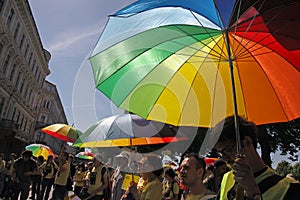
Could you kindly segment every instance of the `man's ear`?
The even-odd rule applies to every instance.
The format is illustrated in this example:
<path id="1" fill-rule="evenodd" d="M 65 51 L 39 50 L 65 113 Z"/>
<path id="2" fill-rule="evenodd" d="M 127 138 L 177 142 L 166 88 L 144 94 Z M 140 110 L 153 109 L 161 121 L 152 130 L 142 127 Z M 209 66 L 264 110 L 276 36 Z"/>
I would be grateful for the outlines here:
<path id="1" fill-rule="evenodd" d="M 202 178 L 204 174 L 202 173 L 204 173 L 204 169 L 203 168 L 199 168 L 197 171 L 197 175 L 201 177 Z"/>
<path id="2" fill-rule="evenodd" d="M 244 140 L 243 141 L 243 145 L 246 147 L 254 146 L 253 145 L 252 139 L 248 136 L 245 136 Z"/>

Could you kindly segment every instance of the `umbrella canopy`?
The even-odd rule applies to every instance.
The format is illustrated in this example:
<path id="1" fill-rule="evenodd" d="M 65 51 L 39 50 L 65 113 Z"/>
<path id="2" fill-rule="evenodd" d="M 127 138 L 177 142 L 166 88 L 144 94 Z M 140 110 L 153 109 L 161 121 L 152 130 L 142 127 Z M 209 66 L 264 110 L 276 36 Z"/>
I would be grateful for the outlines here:
<path id="1" fill-rule="evenodd" d="M 215 161 L 219 159 L 217 158 L 204 158 L 206 165 L 214 164 Z"/>
<path id="2" fill-rule="evenodd" d="M 82 159 L 92 160 L 94 158 L 94 154 L 90 152 L 80 152 L 76 154 L 75 157 Z"/>
<path id="3" fill-rule="evenodd" d="M 255 0 L 237 1 L 206 0 L 205 2 L 197 0 L 138 0 L 111 16 L 90 57 L 95 79 L 96 87 L 118 106 L 149 120 L 161 121 L 178 126 L 190 126 L 213 127 L 217 122 L 230 115 L 237 114 L 257 124 L 263 124 L 289 121 L 300 117 L 300 95 L 299 91 L 300 79 L 300 47 L 299 43 L 300 29 L 299 1 L 292 0 L 272 1 Z"/>
<path id="4" fill-rule="evenodd" d="M 43 132 L 61 140 L 68 142 L 74 143 L 77 138 L 82 134 L 82 132 L 76 129 L 71 126 L 64 124 L 52 124 L 52 125 L 45 127 L 41 129 Z"/>
<path id="5" fill-rule="evenodd" d="M 49 155 L 53 155 L 51 156 L 55 157 L 55 155 L 53 151 L 52 152 L 51 148 L 45 145 L 41 144 L 32 144 L 27 146 L 26 145 L 25 149 L 28 150 L 32 151 L 33 156 L 37 157 L 42 156 L 45 158 L 43 159 L 47 159 Z"/>
<path id="6" fill-rule="evenodd" d="M 148 121 L 136 115 L 130 114 L 124 114 L 120 115 L 116 115 L 103 119 L 99 121 L 94 125 L 89 128 L 86 132 L 77 139 L 73 146 L 78 147 L 100 147 L 129 146 L 133 146 L 155 144 L 160 144 L 179 141 L 187 139 L 184 137 L 175 137 L 175 132 L 169 127 L 163 124 L 158 122 Z"/>

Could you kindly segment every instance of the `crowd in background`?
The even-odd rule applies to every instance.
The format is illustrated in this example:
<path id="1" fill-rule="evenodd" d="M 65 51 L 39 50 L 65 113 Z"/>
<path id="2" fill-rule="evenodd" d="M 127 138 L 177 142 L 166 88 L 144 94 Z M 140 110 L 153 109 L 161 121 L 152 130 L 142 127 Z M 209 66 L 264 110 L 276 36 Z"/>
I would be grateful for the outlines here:
<path id="1" fill-rule="evenodd" d="M 160 156 L 150 153 L 145 155 L 132 166 L 129 154 L 123 151 L 116 156 L 118 166 L 112 167 L 105 163 L 102 156 L 97 153 L 91 161 L 74 162 L 74 156 L 66 152 L 61 152 L 55 159 L 51 154 L 45 159 L 41 156 L 34 158 L 30 150 L 23 151 L 20 157 L 13 153 L 9 155 L 9 159 L 5 160 L 4 155 L 0 152 L 0 193 L 2 199 L 23 200 L 27 199 L 42 200 L 63 200 L 67 199 L 106 200 L 195 200 L 222 199 L 251 199 L 255 200 L 264 199 L 293 199 L 300 194 L 300 183 L 291 177 L 281 177 L 272 169 L 264 164 L 256 150 L 257 146 L 256 125 L 240 117 L 239 122 L 242 146 L 240 155 L 236 157 L 236 142 L 234 134 L 234 123 L 233 118 L 226 118 L 222 124 L 223 128 L 220 137 L 215 146 L 216 151 L 222 155 L 222 159 L 218 159 L 211 165 L 206 166 L 205 159 L 194 153 L 188 153 L 182 156 L 179 166 L 163 166 Z"/>

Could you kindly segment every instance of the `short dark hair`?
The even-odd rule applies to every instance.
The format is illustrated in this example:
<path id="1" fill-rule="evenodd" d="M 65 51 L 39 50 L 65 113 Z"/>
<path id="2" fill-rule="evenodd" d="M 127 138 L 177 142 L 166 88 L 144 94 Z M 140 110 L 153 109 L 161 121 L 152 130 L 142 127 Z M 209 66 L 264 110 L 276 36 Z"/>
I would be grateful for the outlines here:
<path id="1" fill-rule="evenodd" d="M 30 150 L 24 150 L 21 155 L 23 156 L 21 157 L 30 158 L 32 157 L 32 151 Z"/>
<path id="2" fill-rule="evenodd" d="M 214 129 L 213 129 L 213 134 L 217 135 L 217 133 L 214 133 L 215 132 L 220 130 L 221 128 L 221 133 L 218 142 L 231 141 L 235 143 L 236 143 L 235 122 L 234 116 L 229 116 L 224 119 L 217 124 Z M 241 142 L 246 136 L 250 137 L 255 148 L 257 148 L 257 127 L 255 123 L 251 122 L 246 119 L 242 117 L 238 116 L 237 119 L 238 119 L 239 131 Z"/>
<path id="3" fill-rule="evenodd" d="M 203 168 L 205 171 L 206 167 L 206 164 L 204 158 L 200 157 L 199 156 L 198 154 L 194 153 L 188 153 L 190 154 L 186 154 L 184 157 L 184 159 L 187 158 L 191 158 L 191 157 L 195 158 L 196 162 L 196 169 L 198 169 Z"/>
<path id="4" fill-rule="evenodd" d="M 223 165 L 226 165 L 226 162 L 224 160 L 220 159 L 219 159 L 214 162 L 214 166 L 215 168 L 219 167 Z"/>
<path id="5" fill-rule="evenodd" d="M 206 165 L 205 161 L 203 157 L 199 157 L 199 155 L 195 153 L 188 153 L 190 154 L 186 154 L 184 157 L 184 159 L 187 158 L 195 158 L 196 162 L 196 169 L 201 169 L 202 167 L 203 171 L 203 175 L 202 177 L 203 179 L 206 173 Z"/>
<path id="6" fill-rule="evenodd" d="M 9 155 L 15 158 L 17 158 L 17 155 L 14 153 L 12 153 Z"/>
<path id="7" fill-rule="evenodd" d="M 66 158 L 67 160 L 69 156 L 69 153 L 64 151 L 65 152 L 61 152 Z"/>
<path id="8" fill-rule="evenodd" d="M 171 177 L 171 178 L 175 178 L 176 174 L 176 172 L 171 168 L 165 168 L 164 173 Z"/>
<path id="9" fill-rule="evenodd" d="M 143 159 L 144 159 L 156 170 L 152 171 L 158 178 L 163 172 L 163 169 L 162 162 L 161 158 L 158 155 L 151 153 L 147 154 Z"/>

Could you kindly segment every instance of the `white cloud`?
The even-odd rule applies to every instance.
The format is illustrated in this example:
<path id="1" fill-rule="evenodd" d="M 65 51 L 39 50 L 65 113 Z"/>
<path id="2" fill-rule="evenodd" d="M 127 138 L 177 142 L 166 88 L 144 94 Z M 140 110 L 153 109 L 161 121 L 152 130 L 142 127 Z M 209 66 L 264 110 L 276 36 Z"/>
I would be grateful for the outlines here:
<path id="1" fill-rule="evenodd" d="M 48 48 L 52 53 L 70 51 L 70 49 L 75 49 L 79 47 L 82 48 L 82 47 L 88 45 L 86 44 L 85 44 L 87 40 L 91 39 L 95 39 L 95 42 L 99 36 L 101 32 L 102 28 L 94 25 L 94 26 L 89 28 L 85 27 L 78 27 L 77 29 L 69 30 L 57 35 L 56 36 L 53 42 L 51 42 Z"/>

